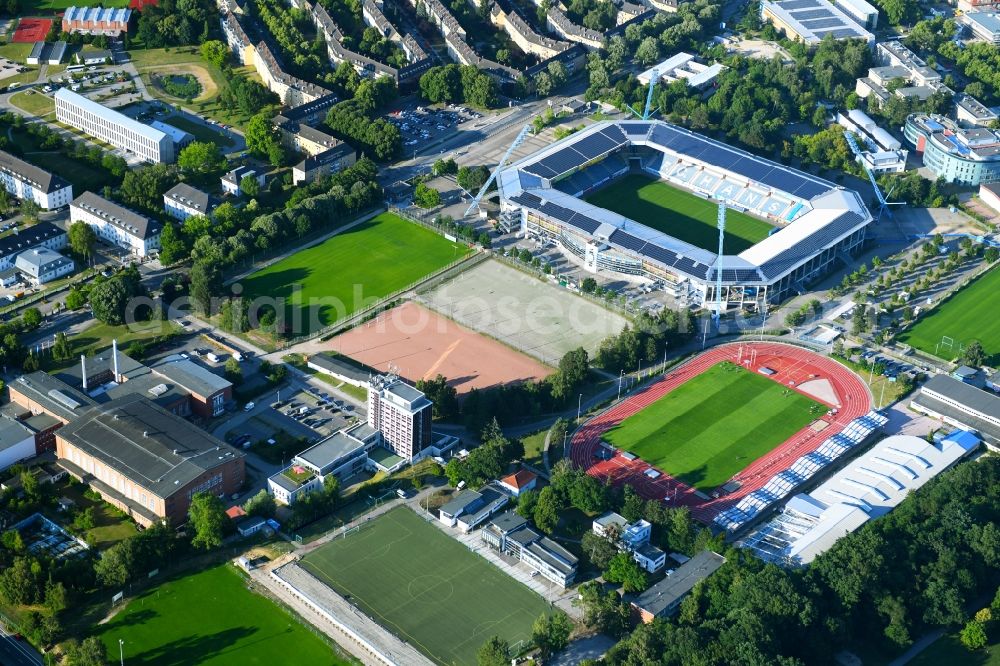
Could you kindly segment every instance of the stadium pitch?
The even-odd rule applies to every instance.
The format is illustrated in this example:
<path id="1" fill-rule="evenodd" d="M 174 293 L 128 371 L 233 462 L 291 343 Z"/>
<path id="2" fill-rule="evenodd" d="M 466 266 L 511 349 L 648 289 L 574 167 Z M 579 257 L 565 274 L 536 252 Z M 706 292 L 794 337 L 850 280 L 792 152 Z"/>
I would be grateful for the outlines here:
<path id="1" fill-rule="evenodd" d="M 471 252 L 467 247 L 447 240 L 440 235 L 388 212 L 339 233 L 323 242 L 298 252 L 250 276 L 243 281 L 244 296 L 251 300 L 258 297 L 285 298 L 285 321 L 295 335 L 305 334 L 349 316 L 369 304 L 409 285 Z M 318 300 L 310 313 L 310 299 Z M 298 317 L 303 324 L 297 328 L 293 324 Z M 295 287 L 301 288 L 292 300 Z"/>
<path id="2" fill-rule="evenodd" d="M 654 467 L 704 492 L 714 489 L 751 463 L 787 440 L 826 411 L 825 406 L 776 382 L 729 362 L 722 362 L 711 367 L 605 433 L 601 437 L 617 448 L 632 452 Z"/>
<path id="3" fill-rule="evenodd" d="M 1000 319 L 995 315 L 1000 309 L 1000 269 L 994 268 L 970 284 L 962 288 L 927 314 L 922 316 L 915 325 L 899 334 L 899 340 L 920 350 L 947 360 L 960 356 L 960 349 L 973 340 L 979 340 L 985 349 L 987 366 L 996 366 L 1000 361 Z"/>
<path id="4" fill-rule="evenodd" d="M 199 573 L 170 580 L 143 593 L 107 622 L 97 626 L 96 631 L 110 654 L 118 655 L 119 649 L 118 639 L 123 639 L 123 659 L 125 663 L 158 666 L 181 664 L 223 665 L 234 664 L 269 666 L 288 662 L 288 654 L 295 654 L 297 663 L 330 666 L 346 666 L 349 662 L 336 656 L 327 644 L 271 600 L 248 591 L 245 579 L 232 565 L 223 564 Z"/>
<path id="5" fill-rule="evenodd" d="M 717 203 L 703 198 L 646 175 L 631 174 L 586 197 L 587 202 L 627 217 L 644 225 L 711 252 L 718 250 Z M 724 248 L 726 254 L 737 254 L 767 237 L 773 226 L 758 218 L 731 209 L 727 212 Z"/>
<path id="6" fill-rule="evenodd" d="M 340 594 L 345 595 L 386 628 L 403 638 L 437 663 L 442 665 L 475 664 L 477 651 L 490 636 L 497 635 L 513 644 L 530 639 L 532 623 L 541 615 L 549 611 L 549 604 L 542 598 L 407 508 L 400 507 L 380 516 L 356 533 L 332 541 L 304 557 L 300 563 L 303 568 Z"/>

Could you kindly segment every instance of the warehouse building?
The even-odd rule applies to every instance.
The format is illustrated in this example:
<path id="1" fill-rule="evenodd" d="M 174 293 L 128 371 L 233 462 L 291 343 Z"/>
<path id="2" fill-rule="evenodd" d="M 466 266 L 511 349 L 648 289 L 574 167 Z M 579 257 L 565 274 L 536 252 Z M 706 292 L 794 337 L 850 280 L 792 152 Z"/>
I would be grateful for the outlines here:
<path id="1" fill-rule="evenodd" d="M 809 46 L 816 46 L 827 36 L 837 39 L 862 39 L 872 45 L 875 40 L 874 35 L 866 29 L 840 7 L 821 0 L 761 0 L 761 15 L 763 20 L 772 23 L 778 31 L 783 32 L 788 39 L 798 40 Z"/>
<path id="2" fill-rule="evenodd" d="M 937 374 L 927 381 L 912 400 L 910 406 L 916 411 L 938 419 L 955 427 L 971 430 L 981 436 L 989 446 L 996 447 L 1000 442 L 1000 397 L 943 374 Z"/>
<path id="3" fill-rule="evenodd" d="M 725 558 L 711 551 L 706 550 L 696 554 L 662 580 L 651 586 L 631 601 L 633 613 L 644 623 L 650 623 L 656 618 L 664 618 L 673 615 L 677 610 L 681 602 L 699 582 L 706 579 L 718 570 L 725 562 Z"/>

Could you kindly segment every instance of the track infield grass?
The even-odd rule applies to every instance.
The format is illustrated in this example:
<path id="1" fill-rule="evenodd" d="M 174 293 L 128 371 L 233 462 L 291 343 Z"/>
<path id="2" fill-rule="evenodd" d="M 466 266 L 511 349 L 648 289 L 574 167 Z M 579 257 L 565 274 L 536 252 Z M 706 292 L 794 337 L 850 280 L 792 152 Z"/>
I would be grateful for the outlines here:
<path id="1" fill-rule="evenodd" d="M 513 644 L 521 640 L 529 641 L 533 622 L 551 609 L 544 599 L 406 507 L 400 507 L 381 516 L 357 532 L 330 542 L 302 559 L 301 566 L 340 594 L 346 595 L 379 623 L 414 646 L 438 664 L 447 665 L 476 664 L 476 652 L 489 637 L 496 634 Z"/>
<path id="2" fill-rule="evenodd" d="M 987 365 L 996 366 L 1000 361 L 1000 317 L 995 316 L 1000 309 L 1000 268 L 993 268 L 957 292 L 920 319 L 914 326 L 900 333 L 898 340 L 930 354 L 948 360 L 960 356 L 959 345 L 965 346 L 973 340 L 979 340 L 985 349 Z M 945 337 L 953 338 L 951 346 L 940 344 Z"/>
<path id="3" fill-rule="evenodd" d="M 118 655 L 119 639 L 124 640 L 123 655 L 125 663 L 163 666 L 176 664 L 225 665 L 233 664 L 269 666 L 288 662 L 288 655 L 294 654 L 296 663 L 340 666 L 351 663 L 336 655 L 328 645 L 275 603 L 248 590 L 246 580 L 231 564 L 224 564 L 198 573 L 167 581 L 134 599 L 108 622 L 96 628 L 110 655 Z"/>
<path id="4" fill-rule="evenodd" d="M 703 198 L 646 175 L 631 174 L 586 197 L 587 202 L 614 212 L 700 248 L 714 252 L 718 250 L 717 203 Z M 758 218 L 730 209 L 727 213 L 724 247 L 726 254 L 737 254 L 767 237 L 773 226 Z"/>
<path id="5" fill-rule="evenodd" d="M 723 362 L 711 367 L 605 433 L 602 438 L 617 448 L 631 452 L 658 469 L 705 493 L 725 483 L 735 474 L 788 439 L 826 411 L 825 406 L 778 383 L 728 362 Z"/>
<path id="6" fill-rule="evenodd" d="M 300 251 L 250 276 L 243 281 L 244 293 L 249 299 L 264 297 L 285 299 L 285 322 L 296 336 L 311 332 L 347 317 L 370 304 L 469 254 L 471 250 L 436 233 L 391 213 L 384 213 L 370 220 L 340 232 L 325 241 Z M 292 304 L 292 297 L 295 287 L 300 287 Z M 309 306 L 313 298 L 315 307 Z"/>

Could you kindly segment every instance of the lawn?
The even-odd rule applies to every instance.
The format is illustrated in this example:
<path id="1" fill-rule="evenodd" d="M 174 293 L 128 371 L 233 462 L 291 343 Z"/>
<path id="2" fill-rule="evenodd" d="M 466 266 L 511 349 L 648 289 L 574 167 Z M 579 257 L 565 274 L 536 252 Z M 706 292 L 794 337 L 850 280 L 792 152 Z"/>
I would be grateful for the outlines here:
<path id="1" fill-rule="evenodd" d="M 449 241 L 434 232 L 389 213 L 384 214 L 337 234 L 323 242 L 298 252 L 248 277 L 242 282 L 247 299 L 266 297 L 283 299 L 286 317 L 285 322 L 293 335 L 302 335 L 338 321 L 460 258 L 470 252 L 466 247 Z M 299 288 L 292 300 L 293 288 Z"/>
<path id="2" fill-rule="evenodd" d="M 212 118 L 225 124 L 241 127 L 256 113 L 264 113 L 273 116 L 281 105 L 270 105 L 248 114 L 222 107 L 218 100 L 218 91 L 225 87 L 226 79 L 221 70 L 205 62 L 196 47 L 181 47 L 166 49 L 133 49 L 129 51 L 132 60 L 147 86 L 147 90 L 155 97 L 170 104 L 181 103 L 186 108 L 204 116 Z M 151 73 L 162 73 L 172 65 L 173 70 L 182 73 L 191 73 L 198 77 L 203 89 L 200 97 L 187 104 L 168 94 L 152 83 Z M 260 81 L 253 67 L 235 67 L 232 73 Z"/>
<path id="3" fill-rule="evenodd" d="M 24 160 L 48 171 L 59 174 L 74 186 L 74 192 L 83 192 L 88 190 L 98 192 L 106 185 L 114 186 L 119 183 L 109 173 L 84 161 L 69 157 L 57 151 L 39 151 L 35 139 L 24 131 L 12 131 L 13 143 L 21 148 Z"/>
<path id="4" fill-rule="evenodd" d="M 1000 632 L 996 627 L 990 633 L 990 643 L 986 648 L 975 651 L 971 651 L 964 647 L 956 635 L 946 635 L 937 640 L 910 662 L 911 666 L 1000 666 Z"/>
<path id="5" fill-rule="evenodd" d="M 960 355 L 959 346 L 964 346 L 974 339 L 981 341 L 987 356 L 986 365 L 995 366 L 1000 362 L 1000 317 L 995 316 L 1000 308 L 1000 269 L 994 268 L 958 291 L 927 314 L 922 316 L 915 325 L 898 335 L 899 341 L 944 359 L 951 359 Z M 951 346 L 939 345 L 946 336 L 953 339 Z"/>
<path id="6" fill-rule="evenodd" d="M 645 175 L 632 174 L 587 197 L 585 201 L 612 211 L 698 247 L 714 252 L 718 249 L 717 203 L 695 195 Z M 731 209 L 727 212 L 724 249 L 726 254 L 737 254 L 767 237 L 773 226 L 760 219 Z"/>
<path id="7" fill-rule="evenodd" d="M 297 664 L 338 665 L 351 663 L 338 657 L 330 646 L 301 624 L 299 620 L 273 602 L 248 590 L 246 580 L 231 564 L 223 564 L 196 574 L 167 581 L 134 599 L 107 623 L 93 628 L 107 647 L 109 655 L 119 655 L 119 639 L 124 640 L 123 658 L 125 663 L 150 666 L 179 664 L 224 665 L 237 663 L 246 666 L 288 663 L 289 655 L 294 654 Z"/>
<path id="8" fill-rule="evenodd" d="M 728 362 L 722 362 L 690 380 L 606 433 L 603 437 L 614 446 L 634 453 L 650 464 L 702 491 L 709 491 L 728 481 L 734 474 L 779 445 L 826 411 L 823 405 L 778 383 Z"/>
<path id="9" fill-rule="evenodd" d="M 61 12 L 71 6 L 81 6 L 79 0 L 30 0 L 21 4 L 21 13 L 28 16 L 39 14 L 43 15 L 55 12 Z M 129 6 L 129 0 L 103 0 L 99 5 L 110 8 L 123 8 Z"/>
<path id="10" fill-rule="evenodd" d="M 13 42 L 0 45 L 0 56 L 8 59 L 23 65 L 34 45 L 33 43 Z"/>
<path id="11" fill-rule="evenodd" d="M 53 99 L 42 93 L 37 91 L 28 90 L 15 93 L 10 98 L 10 102 L 15 106 L 26 112 L 38 117 L 44 116 L 54 112 L 54 103 Z"/>
<path id="12" fill-rule="evenodd" d="M 122 513 L 106 502 L 89 498 L 84 495 L 84 488 L 79 484 L 72 483 L 61 487 L 54 492 L 60 497 L 66 497 L 74 501 L 77 510 L 82 511 L 88 508 L 94 508 L 94 527 L 89 530 L 82 536 L 92 548 L 103 550 L 137 533 L 135 524 Z M 47 512 L 50 518 L 59 523 L 69 523 L 66 515 L 55 512 Z"/>
<path id="13" fill-rule="evenodd" d="M 400 506 L 367 525 L 360 532 L 333 541 L 303 558 L 301 565 L 341 594 L 350 594 L 353 602 L 439 664 L 476 664 L 476 651 L 491 635 L 498 635 L 513 644 L 530 638 L 532 622 L 549 610 L 549 604 L 542 598 L 407 508 Z"/>
<path id="14" fill-rule="evenodd" d="M 111 347 L 113 340 L 117 340 L 119 349 L 125 350 L 131 342 L 136 341 L 144 342 L 148 344 L 154 343 L 156 339 L 173 337 L 184 330 L 173 321 L 146 321 L 130 325 L 114 326 L 98 322 L 82 331 L 78 334 L 69 338 L 73 353 L 73 359 L 82 354 L 90 354 Z"/>

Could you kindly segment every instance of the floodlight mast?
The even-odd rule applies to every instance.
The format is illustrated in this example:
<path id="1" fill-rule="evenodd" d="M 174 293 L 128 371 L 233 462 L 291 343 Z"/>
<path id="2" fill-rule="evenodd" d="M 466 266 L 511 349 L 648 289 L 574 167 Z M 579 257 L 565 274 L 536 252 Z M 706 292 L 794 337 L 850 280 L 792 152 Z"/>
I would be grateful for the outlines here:
<path id="1" fill-rule="evenodd" d="M 641 114 L 630 105 L 626 105 L 626 108 L 638 118 L 642 120 L 648 120 L 651 114 L 651 107 L 653 94 L 659 75 L 659 70 L 654 68 L 651 72 L 646 101 L 643 113 Z"/>
<path id="2" fill-rule="evenodd" d="M 724 247 L 724 239 L 726 219 L 726 207 L 724 202 L 718 203 L 717 221 L 717 225 L 719 233 L 718 244 L 718 253 L 716 263 L 716 299 L 717 303 L 715 313 L 713 318 L 717 326 L 721 319 L 721 315 L 723 310 L 722 287 L 722 262 Z"/>
<path id="3" fill-rule="evenodd" d="M 493 171 L 474 198 L 465 214 L 467 216 L 477 209 L 481 201 L 496 178 L 500 170 L 504 167 L 514 150 L 523 143 L 527 135 L 531 128 L 531 124 L 526 124 L 518 134 L 514 141 L 504 154 L 497 166 Z"/>
<path id="4" fill-rule="evenodd" d="M 891 220 L 893 217 L 890 206 L 895 205 L 901 205 L 902 202 L 889 202 L 879 187 L 874 174 L 864 161 L 862 152 L 857 142 L 857 138 L 853 132 L 845 131 L 844 136 L 849 146 L 857 161 L 860 162 L 872 186 L 879 205 L 878 219 L 881 220 L 883 214 L 887 215 Z"/>

